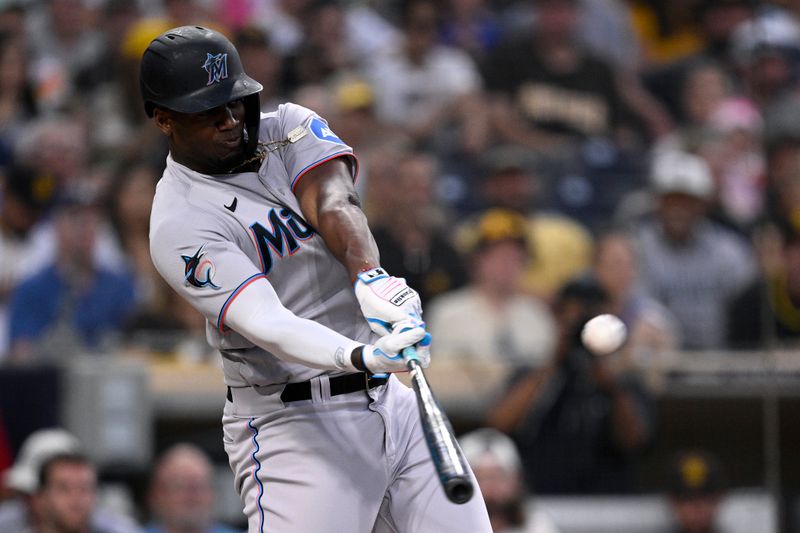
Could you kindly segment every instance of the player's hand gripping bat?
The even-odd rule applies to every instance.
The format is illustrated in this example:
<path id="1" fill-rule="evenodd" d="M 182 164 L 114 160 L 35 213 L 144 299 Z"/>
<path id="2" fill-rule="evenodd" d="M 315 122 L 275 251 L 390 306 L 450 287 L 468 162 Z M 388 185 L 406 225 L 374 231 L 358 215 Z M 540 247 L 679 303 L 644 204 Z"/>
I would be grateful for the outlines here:
<path id="1" fill-rule="evenodd" d="M 422 368 L 418 361 L 414 347 L 406 347 L 403 352 L 417 398 L 421 421 L 426 441 L 443 488 L 449 500 L 458 504 L 463 504 L 471 499 L 474 489 L 468 469 L 466 460 L 457 444 L 449 421 L 439 406 L 428 383 Z"/>

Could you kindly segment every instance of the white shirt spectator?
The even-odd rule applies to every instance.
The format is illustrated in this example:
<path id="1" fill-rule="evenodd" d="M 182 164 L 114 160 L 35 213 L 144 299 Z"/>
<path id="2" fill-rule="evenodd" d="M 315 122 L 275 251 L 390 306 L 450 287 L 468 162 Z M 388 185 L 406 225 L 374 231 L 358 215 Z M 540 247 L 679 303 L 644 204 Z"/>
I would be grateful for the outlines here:
<path id="1" fill-rule="evenodd" d="M 459 97 L 478 91 L 483 84 L 473 60 L 463 51 L 449 47 L 436 45 L 429 51 L 421 65 L 416 65 L 411 62 L 401 48 L 389 54 L 380 56 L 368 68 L 367 74 L 375 90 L 377 113 L 380 119 L 393 124 L 410 127 L 423 122 L 443 107 L 454 104 Z"/>

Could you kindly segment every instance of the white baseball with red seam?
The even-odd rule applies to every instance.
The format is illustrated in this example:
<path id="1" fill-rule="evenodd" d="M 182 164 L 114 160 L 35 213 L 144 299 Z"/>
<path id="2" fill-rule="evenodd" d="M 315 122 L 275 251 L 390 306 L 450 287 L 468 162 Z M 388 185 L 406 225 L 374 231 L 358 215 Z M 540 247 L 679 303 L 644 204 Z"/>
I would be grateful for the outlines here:
<path id="1" fill-rule="evenodd" d="M 601 314 L 588 321 L 584 326 L 581 333 L 581 339 L 585 347 L 596 355 L 604 355 L 609 354 L 619 349 L 624 343 L 627 337 L 627 329 L 624 323 L 617 316 L 610 314 Z"/>

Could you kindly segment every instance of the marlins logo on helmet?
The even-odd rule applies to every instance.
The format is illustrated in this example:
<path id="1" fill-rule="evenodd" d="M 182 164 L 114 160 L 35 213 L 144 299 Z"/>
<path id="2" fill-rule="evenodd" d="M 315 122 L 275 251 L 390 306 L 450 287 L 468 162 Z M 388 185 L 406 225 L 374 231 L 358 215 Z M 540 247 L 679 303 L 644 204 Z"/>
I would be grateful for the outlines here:
<path id="1" fill-rule="evenodd" d="M 227 53 L 221 53 L 214 55 L 207 53 L 207 57 L 204 64 L 202 66 L 208 73 L 208 80 L 207 85 L 218 82 L 228 77 L 227 68 Z"/>

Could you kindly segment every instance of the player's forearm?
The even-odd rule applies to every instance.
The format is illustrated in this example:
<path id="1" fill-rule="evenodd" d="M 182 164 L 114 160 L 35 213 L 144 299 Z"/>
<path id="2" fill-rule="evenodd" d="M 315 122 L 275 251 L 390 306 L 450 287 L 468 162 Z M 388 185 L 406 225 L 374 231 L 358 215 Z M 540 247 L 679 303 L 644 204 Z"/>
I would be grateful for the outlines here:
<path id="1" fill-rule="evenodd" d="M 342 198 L 333 198 L 324 203 L 320 209 L 318 230 L 332 254 L 345 266 L 352 281 L 358 273 L 379 265 L 379 255 L 377 246 L 369 229 L 366 217 L 360 207 L 355 204 L 355 200 Z"/>
<path id="2" fill-rule="evenodd" d="M 351 174 L 343 159 L 337 158 L 309 171 L 298 184 L 295 193 L 300 203 L 303 214 L 324 240 L 328 249 L 346 268 L 352 280 L 360 272 L 379 265 L 379 256 L 377 247 L 369 229 L 366 217 L 361 209 L 360 201 L 353 185 Z"/>
<path id="3" fill-rule="evenodd" d="M 231 304 L 226 313 L 225 325 L 282 360 L 320 369 L 356 371 L 351 359 L 352 351 L 363 344 L 346 337 L 316 322 L 298 317 L 285 308 L 267 281 L 250 284 Z"/>

